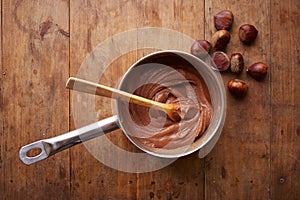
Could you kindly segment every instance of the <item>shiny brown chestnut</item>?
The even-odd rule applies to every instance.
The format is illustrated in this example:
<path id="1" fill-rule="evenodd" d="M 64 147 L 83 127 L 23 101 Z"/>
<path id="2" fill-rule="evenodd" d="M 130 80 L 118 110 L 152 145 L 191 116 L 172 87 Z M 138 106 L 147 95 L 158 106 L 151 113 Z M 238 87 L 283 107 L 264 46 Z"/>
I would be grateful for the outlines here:
<path id="1" fill-rule="evenodd" d="M 230 61 L 229 58 L 226 53 L 225 53 L 221 51 L 217 51 L 213 53 L 211 58 L 214 63 L 215 67 L 220 71 L 224 71 L 228 69 L 230 65 Z"/>
<path id="2" fill-rule="evenodd" d="M 229 91 L 234 95 L 237 97 L 243 97 L 247 94 L 248 90 L 248 87 L 245 81 L 238 79 L 233 79 L 229 81 L 227 86 Z"/>
<path id="3" fill-rule="evenodd" d="M 226 30 L 218 30 L 220 31 L 216 31 L 212 36 L 212 47 L 214 51 L 221 51 L 225 50 L 226 47 L 229 42 L 231 37 L 229 32 Z"/>
<path id="4" fill-rule="evenodd" d="M 250 44 L 251 43 L 256 39 L 258 34 L 258 30 L 252 25 L 248 24 L 246 24 L 242 25 L 239 29 L 239 37 L 242 42 L 246 44 Z"/>
<path id="5" fill-rule="evenodd" d="M 191 54 L 201 59 L 205 58 L 210 52 L 212 48 L 212 47 L 211 43 L 206 40 L 196 40 L 192 45 L 190 50 Z"/>
<path id="6" fill-rule="evenodd" d="M 230 64 L 230 68 L 233 73 L 239 73 L 243 71 L 244 65 L 244 60 L 242 54 L 238 53 L 234 53 L 231 55 Z"/>
<path id="7" fill-rule="evenodd" d="M 234 17 L 232 12 L 228 10 L 224 10 L 222 11 L 221 11 L 214 16 L 214 24 L 216 29 L 219 30 L 224 30 L 224 29 L 229 31 L 230 30 L 233 23 L 233 21 Z"/>
<path id="8" fill-rule="evenodd" d="M 253 64 L 247 68 L 246 72 L 255 79 L 257 80 L 261 80 L 266 76 L 268 68 L 267 64 L 262 62 L 257 62 Z"/>

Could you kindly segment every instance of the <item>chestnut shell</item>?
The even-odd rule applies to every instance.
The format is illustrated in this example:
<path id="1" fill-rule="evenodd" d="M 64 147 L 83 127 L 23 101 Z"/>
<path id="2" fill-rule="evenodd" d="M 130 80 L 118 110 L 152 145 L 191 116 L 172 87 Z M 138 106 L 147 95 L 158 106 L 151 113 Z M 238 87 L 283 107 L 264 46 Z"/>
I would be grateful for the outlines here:
<path id="1" fill-rule="evenodd" d="M 246 82 L 242 80 L 238 79 L 231 79 L 230 81 L 229 79 L 228 86 L 227 84 L 228 89 L 231 93 L 237 97 L 243 97 L 247 94 L 248 90 L 248 87 Z"/>
<path id="2" fill-rule="evenodd" d="M 219 30 L 224 30 L 224 29 L 229 31 L 230 30 L 233 23 L 234 17 L 232 12 L 228 10 L 225 10 L 221 11 L 214 16 L 214 24 L 216 29 Z"/>
<path id="3" fill-rule="evenodd" d="M 213 53 L 211 58 L 214 63 L 215 67 L 220 71 L 225 71 L 229 68 L 230 64 L 230 62 L 229 58 L 226 53 L 225 53 L 221 51 L 217 51 Z"/>
<path id="4" fill-rule="evenodd" d="M 234 53 L 231 55 L 230 62 L 230 68 L 233 73 L 241 73 L 243 71 L 244 67 L 244 60 L 242 54 L 238 53 Z"/>
<path id="5" fill-rule="evenodd" d="M 206 40 L 196 40 L 192 45 L 190 50 L 191 54 L 197 57 L 202 59 L 206 57 L 209 53 L 210 52 L 212 47 L 211 43 Z"/>
<path id="6" fill-rule="evenodd" d="M 250 76 L 257 80 L 262 80 L 266 76 L 268 68 L 267 64 L 262 62 L 257 62 L 253 64 L 248 67 L 246 71 Z"/>
<path id="7" fill-rule="evenodd" d="M 216 32 L 212 35 L 212 47 L 214 51 L 221 51 L 225 50 L 225 47 L 226 49 L 228 43 L 229 43 L 231 37 L 230 33 L 226 30 L 220 30 Z"/>
<path id="8" fill-rule="evenodd" d="M 252 25 L 248 24 L 246 24 L 242 25 L 239 29 L 239 37 L 242 42 L 246 44 L 250 44 L 256 39 L 258 34 L 258 30 Z"/>

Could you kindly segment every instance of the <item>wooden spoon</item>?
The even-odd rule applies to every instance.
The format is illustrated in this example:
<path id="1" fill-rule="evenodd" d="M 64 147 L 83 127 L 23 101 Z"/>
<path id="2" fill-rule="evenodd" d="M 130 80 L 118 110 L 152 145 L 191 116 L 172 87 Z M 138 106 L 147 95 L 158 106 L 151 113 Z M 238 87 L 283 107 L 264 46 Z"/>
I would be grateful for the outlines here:
<path id="1" fill-rule="evenodd" d="M 77 78 L 71 77 L 70 77 L 67 82 L 66 84 L 66 88 L 74 90 L 91 94 L 95 94 L 101 96 L 117 99 L 119 99 L 123 101 L 129 102 L 140 105 L 157 109 L 162 111 L 166 113 L 171 120 L 176 121 L 177 121 L 174 115 L 175 111 L 182 119 L 185 116 L 181 116 L 180 107 L 180 105 L 176 104 L 167 104 L 158 102 L 139 96 L 119 90 L 118 89 L 95 83 L 85 80 Z"/>

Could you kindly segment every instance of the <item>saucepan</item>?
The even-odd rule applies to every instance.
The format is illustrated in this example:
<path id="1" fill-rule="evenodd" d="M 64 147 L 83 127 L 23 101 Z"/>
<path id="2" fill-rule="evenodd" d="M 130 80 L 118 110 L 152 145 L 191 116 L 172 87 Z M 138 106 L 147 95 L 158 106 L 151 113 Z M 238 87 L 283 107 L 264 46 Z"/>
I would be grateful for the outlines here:
<path id="1" fill-rule="evenodd" d="M 196 57 L 186 52 L 174 50 L 164 50 L 155 52 L 145 56 L 132 65 L 124 75 L 118 85 L 117 89 L 130 93 L 134 93 L 140 91 L 146 96 L 155 90 L 156 92 L 162 90 L 166 91 L 167 96 L 172 93 L 171 99 L 176 97 L 176 90 L 173 95 L 172 90 L 178 89 L 178 94 L 182 93 L 189 98 L 190 95 L 196 97 L 206 88 L 207 92 L 204 95 L 211 107 L 211 114 L 208 118 L 209 122 L 205 128 L 201 125 L 202 133 L 193 137 L 193 132 L 197 131 L 203 121 L 205 113 L 206 105 L 200 103 L 196 109 L 198 113 L 187 114 L 187 117 L 180 118 L 176 122 L 176 127 L 172 125 L 173 122 L 162 112 L 151 108 L 143 108 L 139 105 L 134 105 L 129 98 L 128 102 L 112 96 L 115 100 L 115 114 L 110 117 L 61 135 L 52 138 L 40 140 L 27 145 L 21 148 L 19 154 L 21 161 L 28 165 L 35 163 L 82 142 L 95 138 L 117 129 L 121 128 L 123 132 L 131 142 L 133 144 L 143 151 L 157 157 L 166 158 L 177 158 L 188 155 L 199 150 L 199 157 L 203 157 L 209 153 L 217 142 L 222 131 L 225 120 L 226 110 L 226 101 L 223 81 L 218 71 L 211 65 Z M 188 65 L 192 71 L 191 76 L 200 77 L 203 87 L 197 88 L 194 82 L 188 79 L 185 75 L 185 65 Z M 30 156 L 28 152 L 34 149 L 40 149 L 39 155 Z M 179 105 L 183 108 L 190 102 L 180 100 Z M 153 96 L 158 99 L 165 98 L 165 92 L 159 95 Z M 151 132 L 153 125 L 158 134 L 153 136 Z M 94 88 L 89 88 L 90 92 L 96 94 L 96 87 Z M 189 89 L 183 90 L 180 85 L 182 84 Z M 72 88 L 76 90 L 76 80 Z M 191 134 L 190 139 L 185 139 L 186 136 Z M 175 67 L 168 67 L 169 62 Z M 157 69 L 151 71 L 154 65 Z M 149 82 L 143 83 L 144 78 Z M 165 79 L 169 81 L 165 85 Z M 167 127 L 171 124 L 173 128 Z M 154 137 L 154 142 L 150 143 Z M 192 128 L 196 124 L 196 128 Z M 152 120 L 152 117 L 157 119 Z"/>

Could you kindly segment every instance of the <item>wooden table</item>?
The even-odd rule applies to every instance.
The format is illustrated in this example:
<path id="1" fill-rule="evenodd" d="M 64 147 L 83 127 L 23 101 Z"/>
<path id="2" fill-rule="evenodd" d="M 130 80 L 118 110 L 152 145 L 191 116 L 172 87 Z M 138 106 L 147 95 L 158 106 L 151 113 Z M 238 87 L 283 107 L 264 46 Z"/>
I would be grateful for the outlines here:
<path id="1" fill-rule="evenodd" d="M 156 1 L 112 0 L 100 1 L 93 0 L 79 1 L 48 0 L 42 1 L 2 0 L 1 19 L 1 36 L 0 151 L 0 192 L 2 199 L 200 199 L 300 199 L 300 93 L 298 83 L 300 79 L 300 40 L 299 36 L 300 8 L 300 0 L 267 0 L 183 1 L 176 0 Z M 34 141 L 55 136 L 76 129 L 73 118 L 73 93 L 64 88 L 68 76 L 75 76 L 86 56 L 100 43 L 116 34 L 131 30 L 139 30 L 145 27 L 161 27 L 176 30 L 195 39 L 210 39 L 215 30 L 213 23 L 213 15 L 224 9 L 232 10 L 235 17 L 231 32 L 232 38 L 226 50 L 229 56 L 232 52 L 243 52 L 246 66 L 258 61 L 266 62 L 269 67 L 267 78 L 260 82 L 253 79 L 244 72 L 239 77 L 249 84 L 249 94 L 243 99 L 236 99 L 227 90 L 227 113 L 225 126 L 220 139 L 214 149 L 204 159 L 199 159 L 197 153 L 181 158 L 164 168 L 146 173 L 127 173 L 113 169 L 103 164 L 93 157 L 82 144 L 57 154 L 46 160 L 27 166 L 20 161 L 18 155 L 20 147 Z M 120 57 L 111 64 L 114 70 L 108 71 L 103 82 L 113 86 L 117 84 L 117 78 L 133 63 L 152 50 L 140 50 L 128 53 Z M 238 27 L 245 22 L 255 25 L 260 32 L 254 44 L 249 46 L 243 45 L 238 38 Z M 138 151 L 119 130 L 108 135 L 112 142 L 128 150 Z M 110 101 L 97 96 L 96 107 L 100 119 L 111 115 Z M 228 80 L 238 76 L 225 71 L 222 75 L 225 86 Z M 143 47 L 136 37 L 135 47 Z"/>

